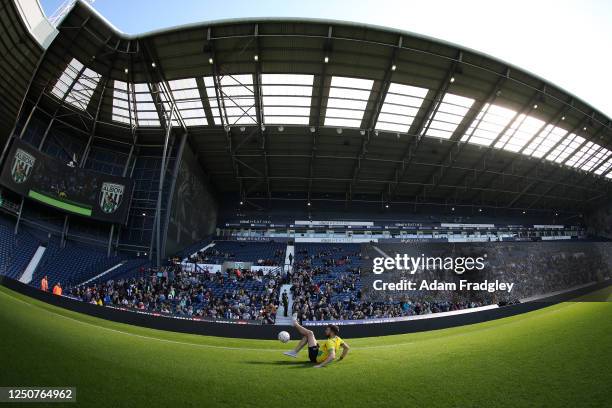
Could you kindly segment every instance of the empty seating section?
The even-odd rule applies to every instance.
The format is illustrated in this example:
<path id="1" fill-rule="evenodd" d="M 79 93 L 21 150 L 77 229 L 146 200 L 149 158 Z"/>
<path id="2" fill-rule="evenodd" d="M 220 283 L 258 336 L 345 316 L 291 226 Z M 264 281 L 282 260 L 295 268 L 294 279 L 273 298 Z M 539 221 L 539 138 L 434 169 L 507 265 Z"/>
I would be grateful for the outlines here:
<path id="1" fill-rule="evenodd" d="M 201 253 L 192 259 L 200 263 L 217 264 L 221 264 L 227 261 L 248 262 L 252 262 L 257 265 L 280 266 L 284 265 L 286 247 L 286 243 L 268 242 L 252 242 L 230 241 L 217 241 L 214 246 Z"/>
<path id="2" fill-rule="evenodd" d="M 126 279 L 134 277 L 139 277 L 146 273 L 146 271 L 152 266 L 148 258 L 137 258 L 135 259 L 131 259 L 123 260 L 121 266 L 120 266 L 105 274 L 88 282 L 88 284 L 91 284 L 109 281 L 109 280 Z M 118 264 L 118 262 L 111 266 L 111 267 Z M 93 276 L 99 275 L 102 271 Z"/>
<path id="3" fill-rule="evenodd" d="M 13 230 L 8 222 L 4 219 L 0 217 L 0 273 L 6 275 L 6 269 L 9 263 L 9 258 L 12 254 L 14 237 Z"/>
<path id="4" fill-rule="evenodd" d="M 50 283 L 59 282 L 66 286 L 78 284 L 102 272 L 119 263 L 123 257 L 107 257 L 106 250 L 89 247 L 78 243 L 71 242 L 67 242 L 64 248 L 60 248 L 60 244 L 59 239 L 54 237 L 50 241 L 47 247 L 45 254 L 34 275 L 33 282 L 38 282 L 45 275 L 47 275 Z"/>
<path id="5" fill-rule="evenodd" d="M 20 231 L 16 236 L 14 233 L 14 224 L 10 221 L 0 216 L 0 273 L 15 279 L 19 279 L 30 261 L 39 245 L 39 241 L 28 232 L 24 230 Z"/>
<path id="6" fill-rule="evenodd" d="M 189 257 L 201 250 L 211 243 L 210 239 L 205 241 L 203 241 L 192 244 L 186 247 L 177 253 L 176 256 L 181 259 L 184 259 Z"/>

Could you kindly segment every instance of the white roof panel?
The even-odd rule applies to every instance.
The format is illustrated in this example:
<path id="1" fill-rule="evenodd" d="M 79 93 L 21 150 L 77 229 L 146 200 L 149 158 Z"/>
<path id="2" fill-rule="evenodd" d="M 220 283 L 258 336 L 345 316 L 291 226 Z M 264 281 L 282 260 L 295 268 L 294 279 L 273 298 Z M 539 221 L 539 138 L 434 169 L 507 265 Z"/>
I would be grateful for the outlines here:
<path id="1" fill-rule="evenodd" d="M 481 110 L 464 135 L 461 140 L 465 142 L 488 146 L 496 139 L 516 114 L 516 111 L 500 106 L 487 103 Z"/>
<path id="2" fill-rule="evenodd" d="M 333 76 L 331 81 L 324 122 L 324 126 L 353 127 L 360 128 L 373 84 L 373 80 Z"/>
<path id="3" fill-rule="evenodd" d="M 572 133 L 563 139 L 545 158 L 546 160 L 553 161 L 557 163 L 562 163 L 568 158 L 584 143 L 585 139 L 582 137 Z"/>
<path id="4" fill-rule="evenodd" d="M 283 74 L 262 74 L 261 82 L 264 123 L 269 124 L 289 124 L 304 125 L 309 123 L 314 77 L 313 75 Z"/>
<path id="5" fill-rule="evenodd" d="M 65 102 L 81 110 L 85 110 L 88 105 L 101 77 L 98 73 L 88 68 L 83 69 L 83 64 L 73 58 L 54 86 L 51 92 L 53 95 L 60 99 L 64 98 Z M 70 93 L 66 94 L 70 88 Z"/>
<path id="6" fill-rule="evenodd" d="M 521 113 L 513 122 L 509 128 L 503 134 L 495 145 L 495 147 L 514 152 L 520 152 L 523 147 L 544 127 L 545 122 L 541 120 Z"/>
<path id="7" fill-rule="evenodd" d="M 422 134 L 429 137 L 436 137 L 449 140 L 473 104 L 475 100 L 473 99 L 449 93 L 446 93 L 443 98 L 433 116 L 430 116 L 430 125 L 422 130 Z"/>
<path id="8" fill-rule="evenodd" d="M 218 103 L 213 77 L 204 77 L 204 81 L 208 98 L 212 111 L 214 121 L 216 125 L 222 125 L 220 110 L 223 111 L 224 123 L 231 126 L 238 125 L 253 125 L 257 124 L 254 91 L 253 74 L 222 75 L 219 80 L 219 97 L 222 102 L 221 110 Z"/>
<path id="9" fill-rule="evenodd" d="M 186 79 L 173 80 L 168 82 L 173 98 L 176 103 L 176 108 L 185 122 L 185 126 L 207 126 L 207 122 L 205 112 L 202 103 L 202 98 L 197 86 L 197 82 L 195 78 L 184 78 Z M 170 105 L 165 95 L 163 95 L 164 105 L 166 111 L 170 112 Z M 178 125 L 178 121 L 173 119 L 173 125 Z"/>
<path id="10" fill-rule="evenodd" d="M 113 97 L 112 120 L 118 122 L 128 124 L 135 123 L 135 118 L 131 114 L 130 104 L 132 103 L 131 86 L 130 84 L 128 93 L 128 83 L 122 81 L 114 80 L 113 83 Z"/>
<path id="11" fill-rule="evenodd" d="M 567 135 L 568 131 L 562 128 L 549 124 L 533 139 L 523 151 L 523 154 L 538 158 L 542 158 L 559 142 Z"/>
<path id="12" fill-rule="evenodd" d="M 374 129 L 405 133 L 407 133 L 422 104 L 424 99 L 429 89 L 394 83 L 391 83 L 387 92 Z"/>

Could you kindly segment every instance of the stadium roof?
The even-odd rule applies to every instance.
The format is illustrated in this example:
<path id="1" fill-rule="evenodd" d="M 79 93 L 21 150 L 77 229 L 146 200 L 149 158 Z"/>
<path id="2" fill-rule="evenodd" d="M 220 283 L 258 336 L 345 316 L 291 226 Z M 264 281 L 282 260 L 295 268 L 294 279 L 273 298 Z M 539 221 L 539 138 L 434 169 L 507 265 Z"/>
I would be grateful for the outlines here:
<path id="1" fill-rule="evenodd" d="M 121 33 L 85 3 L 77 2 L 58 27 L 59 33 L 48 49 L 27 97 L 32 105 L 42 93 L 39 107 L 84 135 L 127 143 L 160 144 L 167 124 L 172 122 L 174 132 L 185 132 L 206 174 L 220 192 L 239 192 L 243 200 L 260 203 L 268 199 L 337 200 L 350 204 L 362 200 L 385 203 L 461 205 L 515 209 L 519 211 L 583 211 L 609 197 L 612 174 L 612 124 L 609 118 L 585 103 L 539 77 L 474 50 L 401 31 L 335 21 L 284 19 L 234 20 L 196 24 L 134 36 Z M 173 105 L 179 114 L 167 120 Z"/>
<path id="2" fill-rule="evenodd" d="M 4 142 L 7 134 L 11 131 L 34 72 L 45 49 L 36 40 L 30 31 L 26 21 L 21 18 L 19 9 L 13 1 L 0 2 L 0 117 L 0 142 Z"/>

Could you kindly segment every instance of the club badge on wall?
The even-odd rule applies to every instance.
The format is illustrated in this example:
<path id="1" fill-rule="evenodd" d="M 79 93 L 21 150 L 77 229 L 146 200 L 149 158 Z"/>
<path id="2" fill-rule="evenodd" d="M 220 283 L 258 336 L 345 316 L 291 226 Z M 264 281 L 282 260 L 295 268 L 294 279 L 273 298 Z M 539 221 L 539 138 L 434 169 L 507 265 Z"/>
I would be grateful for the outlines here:
<path id="1" fill-rule="evenodd" d="M 15 152 L 13 163 L 11 169 L 11 173 L 14 183 L 21 184 L 26 182 L 32 172 L 36 159 L 33 155 L 23 150 L 18 148 Z"/>
<path id="2" fill-rule="evenodd" d="M 108 214 L 112 214 L 118 209 L 121 204 L 124 193 L 125 187 L 124 185 L 113 183 L 108 183 L 104 182 L 101 188 L 101 193 L 99 203 L 101 209 L 104 213 Z"/>

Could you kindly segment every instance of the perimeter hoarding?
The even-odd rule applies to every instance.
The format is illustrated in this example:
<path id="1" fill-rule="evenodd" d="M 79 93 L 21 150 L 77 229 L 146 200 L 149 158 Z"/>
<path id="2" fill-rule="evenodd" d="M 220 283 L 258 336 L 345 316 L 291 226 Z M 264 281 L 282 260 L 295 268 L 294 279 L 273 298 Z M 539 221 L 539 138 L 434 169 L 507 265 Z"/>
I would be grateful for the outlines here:
<path id="1" fill-rule="evenodd" d="M 27 143 L 19 139 L 13 139 L 11 148 L 3 166 L 2 172 L 0 176 L 0 184 L 23 196 L 69 213 L 98 220 L 122 224 L 126 222 L 134 185 L 133 181 L 127 178 L 114 176 L 70 166 L 66 163 L 43 153 Z"/>

